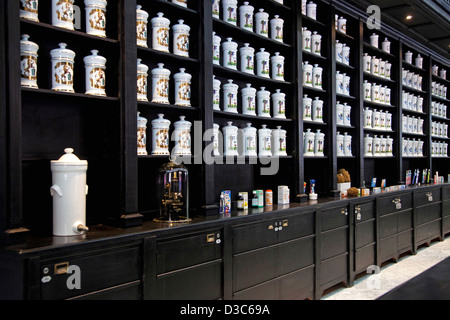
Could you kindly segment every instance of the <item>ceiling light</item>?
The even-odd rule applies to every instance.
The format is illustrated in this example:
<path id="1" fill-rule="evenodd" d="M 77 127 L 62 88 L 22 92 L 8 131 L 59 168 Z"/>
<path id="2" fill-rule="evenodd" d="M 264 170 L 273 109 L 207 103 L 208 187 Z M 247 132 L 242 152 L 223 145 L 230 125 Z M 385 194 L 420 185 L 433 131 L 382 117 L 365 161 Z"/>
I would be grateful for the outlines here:
<path id="1" fill-rule="evenodd" d="M 406 20 L 410 20 L 414 17 L 412 15 L 408 15 L 407 17 L 406 15 Z"/>

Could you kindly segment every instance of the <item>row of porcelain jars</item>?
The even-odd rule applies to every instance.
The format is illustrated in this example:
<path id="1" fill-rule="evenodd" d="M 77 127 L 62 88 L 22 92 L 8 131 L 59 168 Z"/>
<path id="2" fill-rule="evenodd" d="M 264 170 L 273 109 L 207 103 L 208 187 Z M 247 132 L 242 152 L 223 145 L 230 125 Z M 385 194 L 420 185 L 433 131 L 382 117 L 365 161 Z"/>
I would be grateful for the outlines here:
<path id="1" fill-rule="evenodd" d="M 422 90 L 422 83 L 423 77 L 418 74 L 402 68 L 402 85 L 411 88 L 418 90 Z"/>
<path id="2" fill-rule="evenodd" d="M 164 114 L 158 114 L 158 118 L 151 121 L 152 133 L 152 148 L 151 155 L 170 155 L 169 148 L 170 129 L 171 121 L 164 118 Z M 185 116 L 180 116 L 178 121 L 173 124 L 175 129 L 172 137 L 175 143 L 172 151 L 172 155 L 191 155 L 191 129 L 192 123 L 185 120 Z M 140 111 L 137 114 L 137 151 L 138 155 L 147 155 L 147 126 L 148 120 L 140 115 Z"/>
<path id="3" fill-rule="evenodd" d="M 247 123 L 243 129 L 240 129 L 231 122 L 227 122 L 227 126 L 222 127 L 223 141 L 223 156 L 257 156 L 262 157 L 283 156 L 287 156 L 286 147 L 286 130 L 281 129 L 281 126 L 277 126 L 276 129 L 269 129 L 266 125 L 262 125 L 260 129 L 253 128 L 251 123 Z M 214 155 L 219 155 L 219 133 L 218 135 L 219 126 L 214 123 Z"/>
<path id="4" fill-rule="evenodd" d="M 381 58 L 377 58 L 376 56 L 370 56 L 366 53 L 364 53 L 363 58 L 363 71 L 371 74 L 377 76 L 388 79 L 392 78 L 391 77 L 391 72 L 392 64 L 387 61 L 382 60 Z"/>
<path id="5" fill-rule="evenodd" d="M 84 0 L 85 8 L 86 33 L 92 35 L 102 37 L 106 37 L 106 14 L 107 0 Z M 75 30 L 74 23 L 74 0 L 67 0 L 63 1 L 57 0 L 51 0 L 51 9 L 52 25 L 55 26 L 71 30 Z M 38 14 L 39 0 L 19 0 L 20 10 L 20 17 L 26 19 L 39 22 Z"/>
<path id="6" fill-rule="evenodd" d="M 432 141 L 431 146 L 431 156 L 434 157 L 448 157 L 448 143 L 439 141 Z"/>
<path id="7" fill-rule="evenodd" d="M 379 35 L 375 33 L 374 33 L 369 37 L 370 45 L 372 46 L 379 49 Z M 387 53 L 390 53 L 391 45 L 391 43 L 386 37 L 381 44 L 381 50 Z"/>
<path id="8" fill-rule="evenodd" d="M 446 70 L 444 69 L 439 70 L 439 67 L 437 65 L 433 65 L 432 68 L 432 74 L 436 76 L 440 76 L 442 79 L 446 79 Z"/>
<path id="9" fill-rule="evenodd" d="M 393 156 L 393 139 L 389 135 L 385 138 L 382 134 L 379 138 L 376 134 L 372 138 L 368 133 L 364 138 L 364 157 L 386 157 Z"/>
<path id="10" fill-rule="evenodd" d="M 446 118 L 447 116 L 447 105 L 446 105 L 443 103 L 432 101 L 431 104 L 431 114 L 435 116 Z"/>
<path id="11" fill-rule="evenodd" d="M 414 58 L 414 62 L 415 66 L 421 69 L 423 68 L 423 57 L 419 54 Z M 413 64 L 413 54 L 412 52 L 408 50 L 408 51 L 404 53 L 404 61 L 408 63 L 409 64 Z"/>
<path id="12" fill-rule="evenodd" d="M 352 155 L 352 136 L 348 135 L 347 131 L 346 133 L 345 131 L 343 135 L 339 133 L 338 131 L 336 135 L 337 147 L 337 156 L 340 157 L 351 157 Z"/>
<path id="13" fill-rule="evenodd" d="M 370 83 L 366 80 L 365 79 L 363 84 L 364 100 L 366 101 L 370 101 L 376 103 L 387 105 L 391 105 L 391 88 L 374 83 Z"/>
<path id="14" fill-rule="evenodd" d="M 170 45 L 170 20 L 164 17 L 164 13 L 158 12 L 156 17 L 151 19 L 152 33 L 152 49 L 164 52 L 170 52 L 169 43 Z M 188 25 L 184 24 L 184 20 L 180 19 L 177 24 L 172 27 L 173 44 L 172 53 L 180 56 L 189 57 L 189 40 L 191 28 Z M 143 47 L 148 47 L 148 13 L 142 9 L 141 5 L 137 5 L 136 10 L 136 29 L 137 45 Z"/>
<path id="15" fill-rule="evenodd" d="M 342 105 L 338 100 L 336 103 L 336 114 L 337 118 L 336 119 L 336 123 L 337 125 L 346 126 L 351 126 L 351 106 L 347 105 L 345 101 Z"/>
<path id="16" fill-rule="evenodd" d="M 407 138 L 402 138 L 402 156 L 405 157 L 421 157 L 424 155 L 423 150 L 424 141 L 420 140 L 413 139 Z"/>
<path id="17" fill-rule="evenodd" d="M 322 157 L 324 156 L 324 152 L 325 134 L 321 132 L 320 128 L 319 130 L 318 128 L 316 132 L 313 132 L 308 128 L 306 132 L 303 133 L 304 152 L 304 156 L 311 157 Z"/>
<path id="18" fill-rule="evenodd" d="M 448 126 L 446 123 L 442 123 L 434 121 L 432 121 L 431 126 L 431 135 L 434 137 L 448 138 Z"/>
<path id="19" fill-rule="evenodd" d="M 402 114 L 402 129 L 403 133 L 422 134 L 424 134 L 424 119 L 418 117 Z"/>
<path id="20" fill-rule="evenodd" d="M 303 15 L 305 15 L 314 20 L 317 20 L 317 4 L 312 1 L 308 2 L 306 1 L 308 0 L 302 0 L 301 5 L 301 11 Z"/>
<path id="21" fill-rule="evenodd" d="M 303 78 L 302 82 L 304 86 L 312 87 L 318 89 L 322 89 L 322 76 L 323 68 L 321 67 L 317 64 L 312 65 L 307 61 L 306 61 L 302 64 L 303 74 Z"/>
<path id="22" fill-rule="evenodd" d="M 165 104 L 169 104 L 169 91 L 171 71 L 165 68 L 163 63 L 159 63 L 157 68 L 151 70 L 152 87 L 151 94 L 151 102 Z M 184 68 L 180 68 L 178 73 L 174 74 L 175 94 L 175 101 L 173 105 L 189 107 L 191 106 L 191 82 L 192 76 L 188 73 L 186 73 Z M 140 58 L 137 61 L 137 101 L 148 101 L 148 92 L 147 88 L 148 76 L 148 66 L 142 63 Z"/>
<path id="23" fill-rule="evenodd" d="M 321 42 L 322 36 L 315 31 L 311 31 L 306 28 L 308 27 L 303 27 L 302 34 L 302 50 L 321 56 Z"/>
<path id="24" fill-rule="evenodd" d="M 315 99 L 309 98 L 307 94 L 305 94 L 303 100 L 303 120 L 310 121 L 318 122 L 322 123 L 323 121 L 323 104 L 324 104 L 323 100 L 320 100 L 319 97 L 315 97 Z"/>
<path id="25" fill-rule="evenodd" d="M 344 43 L 340 43 L 339 40 L 336 40 L 335 46 L 336 54 L 336 61 L 342 63 L 346 65 L 350 65 L 350 47 Z"/>
<path id="26" fill-rule="evenodd" d="M 351 78 L 345 73 L 341 74 L 340 71 L 336 71 L 336 93 L 339 94 L 350 96 L 350 84 Z"/>
<path id="27" fill-rule="evenodd" d="M 447 86 L 444 85 L 434 81 L 432 81 L 432 89 L 431 94 L 434 96 L 440 97 L 446 99 L 447 99 Z"/>
<path id="28" fill-rule="evenodd" d="M 402 108 L 405 109 L 418 112 L 423 112 L 423 106 L 424 98 L 421 96 L 415 95 L 407 92 L 403 90 L 402 93 Z"/>
<path id="29" fill-rule="evenodd" d="M 364 128 L 369 129 L 373 129 L 391 131 L 392 129 L 392 114 L 386 111 L 386 112 L 379 110 L 376 109 L 372 110 L 369 108 L 367 106 L 364 110 Z"/>

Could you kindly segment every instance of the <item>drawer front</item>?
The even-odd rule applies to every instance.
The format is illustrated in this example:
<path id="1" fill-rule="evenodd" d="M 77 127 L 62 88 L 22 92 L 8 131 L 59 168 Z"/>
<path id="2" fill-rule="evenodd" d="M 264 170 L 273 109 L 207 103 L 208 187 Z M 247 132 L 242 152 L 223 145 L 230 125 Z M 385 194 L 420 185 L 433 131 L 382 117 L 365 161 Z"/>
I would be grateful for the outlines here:
<path id="1" fill-rule="evenodd" d="M 443 186 L 442 189 L 442 200 L 450 200 L 450 186 Z"/>
<path id="2" fill-rule="evenodd" d="M 375 242 L 375 222 L 373 221 L 366 221 L 368 222 L 361 223 L 355 226 L 355 248 L 357 249 L 367 245 L 371 243 Z"/>
<path id="3" fill-rule="evenodd" d="M 412 210 L 407 210 L 409 211 L 404 211 L 397 213 L 397 232 L 399 233 L 407 230 L 413 228 L 413 215 Z"/>
<path id="4" fill-rule="evenodd" d="M 375 264 L 375 253 L 376 247 L 374 243 L 373 245 L 369 245 L 360 249 L 356 250 L 355 255 L 355 270 L 353 271 L 357 272 L 365 270 L 370 266 Z"/>
<path id="5" fill-rule="evenodd" d="M 307 238 L 291 241 L 280 246 L 280 275 L 282 275 L 314 264 L 314 248 L 315 238 L 311 236 Z"/>
<path id="6" fill-rule="evenodd" d="M 441 218 L 441 204 L 439 203 L 435 203 L 437 204 L 433 204 L 425 206 L 417 207 L 416 210 L 416 224 L 419 225 Z"/>
<path id="7" fill-rule="evenodd" d="M 89 294 L 76 297 L 70 300 L 131 300 L 140 300 L 141 292 L 141 287 L 140 283 L 132 283 L 130 284 L 124 285 L 103 290 Z"/>
<path id="8" fill-rule="evenodd" d="M 325 261 L 321 262 L 320 275 L 320 285 L 324 285 L 331 281 L 347 275 L 348 269 L 348 254 L 343 254 L 330 259 Z"/>
<path id="9" fill-rule="evenodd" d="M 446 200 L 448 201 L 443 201 L 442 204 L 442 212 L 443 216 L 450 216 L 450 200 Z"/>
<path id="10" fill-rule="evenodd" d="M 397 252 L 397 236 L 393 236 L 388 238 L 382 239 L 380 241 L 380 246 L 379 244 L 380 252 L 381 262 L 385 261 L 385 259 L 389 259 L 395 256 Z"/>
<path id="11" fill-rule="evenodd" d="M 321 261 L 337 255 L 344 253 L 348 251 L 348 228 L 344 227 L 338 229 L 322 233 L 321 236 L 322 237 L 321 242 Z"/>
<path id="12" fill-rule="evenodd" d="M 239 226 L 236 226 L 233 230 L 233 253 L 235 254 L 244 252 L 276 244 L 278 241 L 278 231 L 274 230 L 278 226 L 279 220 L 267 220 L 269 221 L 262 222 Z M 277 226 L 274 224 L 277 223 Z"/>
<path id="13" fill-rule="evenodd" d="M 397 239 L 397 251 L 400 255 L 401 254 L 410 250 L 412 250 L 413 244 L 413 230 L 409 231 L 406 231 L 398 234 Z"/>
<path id="14" fill-rule="evenodd" d="M 412 195 L 413 194 L 409 193 L 407 194 L 403 194 L 395 196 L 384 196 L 379 198 L 379 214 L 380 216 L 394 212 L 397 212 L 402 210 L 411 209 L 412 207 Z M 396 205 L 399 204 L 398 206 Z"/>
<path id="15" fill-rule="evenodd" d="M 222 258 L 222 234 L 220 230 L 212 230 L 205 232 L 192 235 L 188 235 L 174 239 L 162 240 L 157 242 L 157 274 L 161 274 L 183 268 Z"/>
<path id="16" fill-rule="evenodd" d="M 315 211 L 289 216 L 288 216 L 280 220 L 282 224 L 282 230 L 279 234 L 279 241 L 283 242 L 286 241 L 302 237 L 311 235 L 315 233 Z"/>
<path id="17" fill-rule="evenodd" d="M 414 202 L 416 207 L 429 204 L 434 203 L 441 201 L 441 192 L 440 188 L 431 188 L 426 190 L 416 191 L 414 193 Z"/>
<path id="18" fill-rule="evenodd" d="M 359 223 L 375 218 L 375 204 L 373 201 L 371 202 L 360 204 L 358 204 L 354 206 L 354 211 L 355 223 Z"/>
<path id="19" fill-rule="evenodd" d="M 379 231 L 378 229 L 380 239 L 390 236 L 391 236 L 397 233 L 397 214 L 393 213 L 390 213 L 392 214 L 381 216 L 379 219 Z"/>
<path id="20" fill-rule="evenodd" d="M 321 231 L 325 231 L 337 228 L 348 225 L 349 209 L 347 205 L 339 207 L 330 209 L 322 209 L 321 213 Z"/>
<path id="21" fill-rule="evenodd" d="M 140 270 L 139 247 L 117 249 L 107 252 L 97 252 L 94 254 L 46 262 L 41 265 L 41 299 L 46 300 L 55 300 L 64 299 L 89 293 L 140 279 Z"/>

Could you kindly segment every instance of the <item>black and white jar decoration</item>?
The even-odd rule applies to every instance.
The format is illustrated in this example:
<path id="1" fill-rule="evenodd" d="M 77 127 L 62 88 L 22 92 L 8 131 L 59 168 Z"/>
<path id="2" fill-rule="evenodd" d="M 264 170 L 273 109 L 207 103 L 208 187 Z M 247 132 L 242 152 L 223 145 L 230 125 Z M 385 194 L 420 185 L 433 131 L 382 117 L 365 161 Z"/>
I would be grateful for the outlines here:
<path id="1" fill-rule="evenodd" d="M 256 107 L 256 89 L 251 87 L 251 83 L 247 83 L 245 87 L 241 89 L 242 99 L 242 113 L 245 115 L 251 115 L 256 116 L 256 111 L 255 113 Z"/>
<path id="2" fill-rule="evenodd" d="M 148 73 L 149 67 L 146 65 L 141 63 L 142 59 L 137 59 L 137 100 L 140 101 L 148 101 L 147 93 L 148 87 Z"/>
<path id="3" fill-rule="evenodd" d="M 137 112 L 137 154 L 140 155 L 147 155 L 148 153 L 146 146 L 147 148 L 147 126 L 148 120 L 140 115 L 140 112 Z"/>
<path id="4" fill-rule="evenodd" d="M 265 48 L 261 48 L 259 52 L 256 53 L 256 65 L 257 75 L 261 77 L 270 78 L 270 53 L 266 52 Z"/>
<path id="5" fill-rule="evenodd" d="M 163 18 L 164 14 L 158 11 L 157 16 L 151 19 L 152 31 L 152 49 L 164 52 L 169 52 L 169 47 L 170 37 L 169 32 L 170 20 L 164 17 Z"/>
<path id="6" fill-rule="evenodd" d="M 180 19 L 177 24 L 172 27 L 173 33 L 173 54 L 185 57 L 189 57 L 190 37 L 190 33 L 191 27 L 185 24 L 184 25 L 184 20 Z"/>
<path id="7" fill-rule="evenodd" d="M 75 52 L 65 47 L 68 46 L 64 43 L 60 43 L 58 48 L 54 49 L 50 52 L 52 63 L 52 90 L 57 91 L 70 92 L 74 92 L 73 86 L 74 82 L 74 64 Z"/>
<path id="8" fill-rule="evenodd" d="M 239 87 L 238 85 L 233 83 L 233 80 L 229 79 L 227 83 L 222 86 L 223 94 L 223 107 L 225 112 L 238 113 L 237 108 L 238 93 Z"/>
<path id="9" fill-rule="evenodd" d="M 239 8 L 239 26 L 242 28 L 251 32 L 253 32 L 254 22 L 254 7 L 248 4 L 250 3 L 246 1 Z"/>
<path id="10" fill-rule="evenodd" d="M 39 22 L 38 15 L 38 0 L 21 0 L 19 1 L 20 7 L 20 18 L 24 18 L 25 19 L 34 21 Z"/>
<path id="11" fill-rule="evenodd" d="M 223 12 L 222 16 L 224 21 L 228 23 L 236 26 L 237 24 L 237 0 L 221 0 L 222 2 L 222 6 Z"/>
<path id="12" fill-rule="evenodd" d="M 264 12 L 264 9 L 259 9 L 259 10 L 254 16 L 255 20 L 254 25 L 255 23 L 255 33 L 262 36 L 267 37 L 269 36 L 269 14 L 266 12 Z"/>
<path id="13" fill-rule="evenodd" d="M 191 82 L 192 76 L 188 73 L 185 72 L 185 68 L 179 68 L 180 72 L 174 75 L 175 87 L 175 105 L 179 106 L 183 106 L 190 107 L 191 105 Z"/>
<path id="14" fill-rule="evenodd" d="M 152 121 L 152 155 L 170 155 L 169 148 L 169 129 L 171 124 L 170 120 L 164 119 L 164 114 L 158 114 L 158 118 L 153 120 Z"/>
<path id="15" fill-rule="evenodd" d="M 91 50 L 91 55 L 84 57 L 83 61 L 85 65 L 85 84 L 86 94 L 91 95 L 106 96 L 105 88 L 106 86 L 106 71 L 105 73 L 107 59 L 102 56 L 98 55 L 98 50 Z"/>
<path id="16" fill-rule="evenodd" d="M 152 102 L 165 104 L 169 104 L 169 82 L 171 71 L 165 68 L 163 63 L 159 63 L 157 68 L 155 68 L 151 71 L 152 77 Z"/>
<path id="17" fill-rule="evenodd" d="M 148 47 L 147 41 L 148 39 L 148 20 L 149 14 L 144 10 L 142 10 L 142 6 L 137 4 L 136 9 L 136 27 L 137 45 L 143 47 Z"/>
<path id="18" fill-rule="evenodd" d="M 20 43 L 20 56 L 21 78 L 21 86 L 33 88 L 38 88 L 37 81 L 37 71 L 38 66 L 37 62 L 39 46 L 35 43 L 29 40 L 29 35 L 23 34 Z"/>
<path id="19" fill-rule="evenodd" d="M 257 129 L 253 127 L 251 123 L 247 123 L 245 128 L 244 126 L 243 131 L 243 135 L 242 133 L 243 140 L 242 144 L 243 148 L 241 155 L 243 156 L 256 157 L 257 155 Z"/>
<path id="20" fill-rule="evenodd" d="M 257 115 L 260 117 L 272 117 L 270 116 L 271 104 L 271 100 L 270 98 L 271 94 L 269 91 L 265 90 L 265 87 L 261 87 L 261 90 L 257 91 L 256 95 L 257 105 Z"/>
<path id="21" fill-rule="evenodd" d="M 279 17 L 279 15 L 275 15 L 273 19 L 270 20 L 270 25 L 271 31 L 270 35 L 271 39 L 272 39 L 279 42 L 284 42 L 284 20 Z"/>
<path id="22" fill-rule="evenodd" d="M 272 99 L 273 111 L 273 117 L 279 119 L 286 119 L 285 104 L 286 106 L 285 100 L 286 94 L 282 93 L 280 89 L 276 89 L 276 92 L 271 95 Z"/>
<path id="23" fill-rule="evenodd" d="M 174 138 L 175 144 L 173 149 L 172 154 L 176 156 L 179 155 L 191 155 L 191 129 L 192 123 L 185 120 L 185 116 L 180 116 L 180 120 L 175 122 L 174 125 L 175 130 L 174 131 Z"/>
<path id="24" fill-rule="evenodd" d="M 255 60 L 255 49 L 249 46 L 249 43 L 245 43 L 244 46 L 239 49 L 240 57 L 240 71 L 250 74 L 254 74 L 254 72 L 255 66 L 254 68 Z"/>
<path id="25" fill-rule="evenodd" d="M 106 37 L 106 14 L 107 0 L 84 0 L 85 5 L 86 25 L 86 33 L 92 35 L 102 37 Z"/>
<path id="26" fill-rule="evenodd" d="M 223 127 L 222 130 L 224 141 L 224 156 L 237 156 L 239 155 L 238 150 L 238 127 L 234 126 L 233 126 L 231 121 L 229 121 L 228 123 L 227 121 L 227 126 Z"/>
<path id="27" fill-rule="evenodd" d="M 262 128 L 258 129 L 258 156 L 261 157 L 268 157 L 272 156 L 272 147 L 271 143 L 272 137 L 271 139 L 272 131 L 268 129 L 266 125 L 262 125 Z"/>
<path id="28" fill-rule="evenodd" d="M 238 44 L 235 42 L 231 40 L 234 40 L 230 37 L 226 39 L 228 40 L 222 43 L 223 67 L 230 68 L 230 69 L 237 70 L 237 60 Z"/>
<path id="29" fill-rule="evenodd" d="M 74 0 L 52 0 L 52 25 L 55 26 L 71 30 L 74 30 L 74 6 L 73 8 Z"/>

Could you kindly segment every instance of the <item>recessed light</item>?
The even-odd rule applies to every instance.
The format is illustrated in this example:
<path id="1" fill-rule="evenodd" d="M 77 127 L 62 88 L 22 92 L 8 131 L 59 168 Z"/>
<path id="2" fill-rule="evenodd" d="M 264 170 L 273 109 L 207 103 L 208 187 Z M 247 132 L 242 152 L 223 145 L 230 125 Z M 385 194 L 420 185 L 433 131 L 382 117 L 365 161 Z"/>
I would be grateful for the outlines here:
<path id="1" fill-rule="evenodd" d="M 410 20 L 414 17 L 412 15 L 408 15 L 407 17 L 406 15 L 406 20 Z"/>

